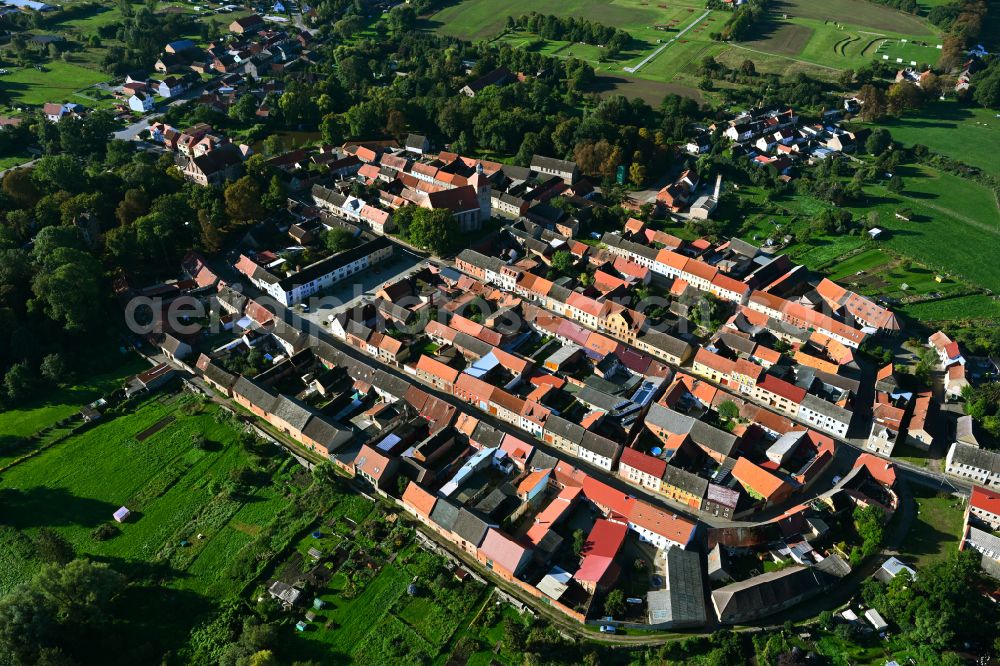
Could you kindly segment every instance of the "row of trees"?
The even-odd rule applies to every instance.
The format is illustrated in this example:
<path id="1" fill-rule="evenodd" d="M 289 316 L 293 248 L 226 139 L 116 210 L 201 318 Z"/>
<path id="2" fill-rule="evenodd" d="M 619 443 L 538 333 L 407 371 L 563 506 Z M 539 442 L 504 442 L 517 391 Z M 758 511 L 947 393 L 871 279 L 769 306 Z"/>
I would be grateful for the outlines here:
<path id="1" fill-rule="evenodd" d="M 506 25 L 506 30 L 522 30 L 539 35 L 542 39 L 569 41 L 604 46 L 606 57 L 613 57 L 629 46 L 632 39 L 630 34 L 623 30 L 576 17 L 562 17 L 532 12 L 516 18 L 509 16 Z"/>
<path id="2" fill-rule="evenodd" d="M 724 41 L 741 40 L 747 38 L 758 23 L 765 19 L 767 12 L 767 0 L 748 0 L 734 9 L 733 14 L 723 26 L 720 32 L 711 32 L 711 38 Z"/>

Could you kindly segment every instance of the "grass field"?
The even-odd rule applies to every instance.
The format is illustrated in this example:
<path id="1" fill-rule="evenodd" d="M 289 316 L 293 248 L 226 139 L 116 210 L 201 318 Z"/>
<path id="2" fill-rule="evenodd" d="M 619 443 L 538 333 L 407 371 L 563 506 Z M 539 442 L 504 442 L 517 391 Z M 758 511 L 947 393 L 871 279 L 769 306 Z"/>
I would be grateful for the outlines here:
<path id="1" fill-rule="evenodd" d="M 44 396 L 25 406 L 7 410 L 0 414 L 0 436 L 28 436 L 76 413 L 84 405 L 120 386 L 124 379 L 147 369 L 150 365 L 134 353 L 124 357 L 108 359 L 113 368 L 101 373 L 89 375 L 76 384 L 45 392 Z"/>
<path id="2" fill-rule="evenodd" d="M 109 75 L 80 65 L 55 60 L 42 65 L 46 71 L 40 71 L 32 67 L 10 69 L 10 73 L 0 77 L 0 103 L 15 106 L 22 104 L 39 105 L 49 102 L 84 102 L 74 96 L 76 92 L 109 79 Z"/>
<path id="3" fill-rule="evenodd" d="M 938 496 L 919 486 L 913 486 L 914 500 L 917 506 L 917 513 L 912 526 L 900 548 L 901 556 L 918 571 L 923 567 L 933 562 L 945 559 L 956 550 L 961 536 L 964 508 L 961 501 L 949 496 Z"/>
<path id="4" fill-rule="evenodd" d="M 798 0 L 788 0 L 772 8 L 773 20 L 761 27 L 758 38 L 744 43 L 722 43 L 712 40 L 710 34 L 720 30 L 730 13 L 715 10 L 699 23 L 705 5 L 689 0 L 652 5 L 646 0 L 572 0 L 542 5 L 521 0 L 505 3 L 500 9 L 490 0 L 462 0 L 426 18 L 424 26 L 444 34 L 470 40 L 498 38 L 515 47 L 534 44 L 538 37 L 523 33 L 503 34 L 507 16 L 519 16 L 532 11 L 585 18 L 628 31 L 634 37 L 633 47 L 610 61 L 604 61 L 601 47 L 555 41 L 532 47 L 549 56 L 582 58 L 595 67 L 599 76 L 595 91 L 601 93 L 617 93 L 657 103 L 668 93 L 681 94 L 703 101 L 706 95 L 699 90 L 698 64 L 709 56 L 734 69 L 747 59 L 753 60 L 758 72 L 791 75 L 802 72 L 818 78 L 833 79 L 839 70 L 858 67 L 882 56 L 920 62 L 937 62 L 936 30 L 923 19 L 862 0 L 837 0 L 819 5 Z M 627 72 L 664 41 L 677 39 L 637 72 Z M 848 20 L 848 25 L 834 22 Z"/>
<path id="5" fill-rule="evenodd" d="M 933 103 L 923 108 L 916 114 L 883 121 L 878 124 L 888 129 L 895 140 L 907 145 L 922 144 L 936 152 L 1000 176 L 1000 160 L 996 159 L 1000 152 L 1000 121 L 994 111 L 976 107 L 964 107 L 954 101 Z"/>
<path id="6" fill-rule="evenodd" d="M 240 568 L 231 565 L 241 557 L 257 558 L 255 536 L 274 526 L 278 515 L 286 515 L 290 502 L 273 481 L 296 466 L 290 457 L 278 462 L 272 475 L 261 473 L 250 486 L 232 486 L 235 472 L 251 465 L 251 455 L 235 443 L 237 432 L 227 419 L 218 419 L 216 405 L 198 403 L 194 397 L 177 395 L 151 397 L 127 414 L 103 422 L 7 470 L 0 481 L 6 526 L 0 530 L 0 592 L 6 591 L 38 569 L 32 537 L 40 527 L 49 527 L 67 539 L 78 554 L 108 563 L 131 578 L 134 583 L 121 601 L 132 619 L 121 639 L 131 647 L 106 663 L 119 663 L 126 653 L 138 663 L 184 644 L 191 628 L 221 600 L 239 594 L 257 571 L 255 566 Z M 115 536 L 102 541 L 93 535 L 94 528 L 112 523 L 111 515 L 119 506 L 127 506 L 133 514 Z M 135 435 L 173 416 L 168 425 L 140 442 Z M 194 436 L 204 437 L 210 444 L 203 450 L 192 446 Z"/>
<path id="7" fill-rule="evenodd" d="M 905 301 L 916 297 L 942 299 L 909 305 L 896 306 L 908 312 L 913 308 L 912 316 L 918 319 L 925 319 L 931 305 L 955 300 L 970 303 L 981 299 L 985 301 L 982 307 L 971 308 L 970 312 L 980 314 L 993 303 L 989 297 L 980 295 L 968 295 L 968 286 L 940 275 L 907 259 L 898 258 L 884 250 L 872 247 L 852 256 L 840 259 L 831 266 L 830 278 L 859 293 L 869 296 L 878 296 Z"/>
<path id="8" fill-rule="evenodd" d="M 79 552 L 102 557 L 134 561 L 154 559 L 164 547 L 171 545 L 171 537 L 215 496 L 208 487 L 212 478 L 227 479 L 229 471 L 245 463 L 245 453 L 233 444 L 237 432 L 228 425 L 216 422 L 212 407 L 193 417 L 178 413 L 178 401 L 168 405 L 155 398 L 139 407 L 134 413 L 103 423 L 6 472 L 0 485 L 6 495 L 11 517 L 8 523 L 18 529 L 30 531 L 41 526 L 53 527 L 71 541 Z M 135 517 L 121 528 L 121 535 L 106 541 L 96 541 L 90 534 L 96 526 L 110 521 L 111 513 L 120 506 L 127 506 Z M 166 427 L 139 443 L 134 436 L 172 414 L 178 417 Z M 196 433 L 206 437 L 219 450 L 202 451 L 193 449 L 191 442 Z"/>
<path id="9" fill-rule="evenodd" d="M 845 21 L 849 19 L 851 24 L 865 26 L 874 30 L 908 34 L 930 36 L 934 33 L 926 22 L 919 17 L 892 9 L 886 6 L 860 0 L 829 0 L 819 3 L 802 0 L 784 0 L 773 5 L 775 12 L 787 13 L 792 16 L 823 21 Z"/>
<path id="10" fill-rule="evenodd" d="M 913 33 L 876 31 L 871 26 L 852 22 L 863 19 L 851 17 L 852 23 L 836 23 L 832 21 L 796 16 L 785 19 L 776 14 L 774 19 L 764 26 L 759 37 L 742 45 L 748 48 L 810 63 L 814 66 L 837 69 L 858 68 L 874 60 L 885 60 L 906 65 L 935 64 L 940 55 L 935 36 L 914 37 Z"/>
<path id="11" fill-rule="evenodd" d="M 472 41 L 494 37 L 503 30 L 507 16 L 521 16 L 532 11 L 585 18 L 605 25 L 622 28 L 632 32 L 643 27 L 667 22 L 664 18 L 664 10 L 641 0 L 562 0 L 557 3 L 540 3 L 529 0 L 511 0 L 498 7 L 496 3 L 489 0 L 466 0 L 447 7 L 429 17 L 428 26 L 444 34 Z M 669 3 L 667 13 L 678 7 L 700 8 L 704 5 L 693 0 L 683 0 Z"/>
<path id="12" fill-rule="evenodd" d="M 915 319 L 927 322 L 936 322 L 953 324 L 969 320 L 1000 319 L 1000 302 L 994 297 L 983 294 L 975 294 L 905 305 L 900 308 L 904 313 Z"/>

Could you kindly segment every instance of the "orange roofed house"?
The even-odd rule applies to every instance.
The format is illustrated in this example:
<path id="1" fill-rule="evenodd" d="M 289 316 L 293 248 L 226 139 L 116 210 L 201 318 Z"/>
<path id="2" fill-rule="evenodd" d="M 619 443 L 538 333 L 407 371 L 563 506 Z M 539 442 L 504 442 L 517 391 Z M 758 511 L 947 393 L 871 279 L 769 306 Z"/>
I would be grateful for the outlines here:
<path id="1" fill-rule="evenodd" d="M 695 523 L 642 501 L 636 501 L 631 508 L 628 518 L 628 527 L 637 533 L 640 539 L 652 544 L 658 548 L 663 549 L 674 547 L 686 548 L 693 538 L 696 527 Z"/>
<path id="2" fill-rule="evenodd" d="M 789 497 L 793 489 L 786 481 L 757 465 L 746 458 L 739 458 L 732 470 L 732 475 L 751 496 L 764 501 L 767 506 L 780 502 Z"/>

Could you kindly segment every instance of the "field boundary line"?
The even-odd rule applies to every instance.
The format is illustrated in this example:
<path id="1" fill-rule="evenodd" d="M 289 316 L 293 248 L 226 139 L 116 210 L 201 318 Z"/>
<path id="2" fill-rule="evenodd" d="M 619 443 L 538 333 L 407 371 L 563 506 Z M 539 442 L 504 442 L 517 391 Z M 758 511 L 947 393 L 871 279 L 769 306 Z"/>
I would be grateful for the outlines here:
<path id="1" fill-rule="evenodd" d="M 732 42 L 728 42 L 730 46 L 763 55 L 776 57 L 807 65 L 824 68 L 834 71 L 841 71 L 839 68 L 812 62 L 796 58 L 755 49 Z"/>
<path id="2" fill-rule="evenodd" d="M 635 66 L 630 68 L 628 67 L 624 68 L 624 71 L 634 74 L 651 61 L 658 56 L 661 52 L 674 43 L 690 30 L 706 18 L 712 11 L 707 9 L 703 14 L 696 19 L 679 32 L 671 39 L 663 44 L 652 53 L 647 56 Z"/>

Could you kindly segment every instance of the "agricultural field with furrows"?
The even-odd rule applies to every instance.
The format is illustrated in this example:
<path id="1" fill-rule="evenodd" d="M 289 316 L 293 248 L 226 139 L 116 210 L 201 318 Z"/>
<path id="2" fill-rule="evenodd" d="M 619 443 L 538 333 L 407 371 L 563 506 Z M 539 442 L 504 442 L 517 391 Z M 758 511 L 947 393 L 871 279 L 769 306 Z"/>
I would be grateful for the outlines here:
<path id="1" fill-rule="evenodd" d="M 857 68 L 876 59 L 906 65 L 934 64 L 939 56 L 938 30 L 921 18 L 863 0 L 840 0 L 819 4 L 788 0 L 772 5 L 771 19 L 759 27 L 757 38 L 744 42 L 721 43 L 712 39 L 711 34 L 720 30 L 729 17 L 728 11 L 706 11 L 703 4 L 690 0 L 656 3 L 639 0 L 578 0 L 540 5 L 519 0 L 505 4 L 501 11 L 489 0 L 464 0 L 430 15 L 424 25 L 445 34 L 471 40 L 499 40 L 517 47 L 530 48 L 551 56 L 587 60 L 598 72 L 597 92 L 614 92 L 656 101 L 668 93 L 681 93 L 700 100 L 705 96 L 697 87 L 699 80 L 698 65 L 709 56 L 734 69 L 749 58 L 760 72 L 788 75 L 802 72 L 820 78 L 832 78 L 842 69 Z M 634 38 L 631 46 L 614 58 L 605 58 L 601 46 L 543 39 L 523 31 L 504 31 L 507 16 L 517 17 L 532 11 L 578 17 L 625 30 Z M 666 43 L 662 51 L 634 72 L 630 70 Z"/>

